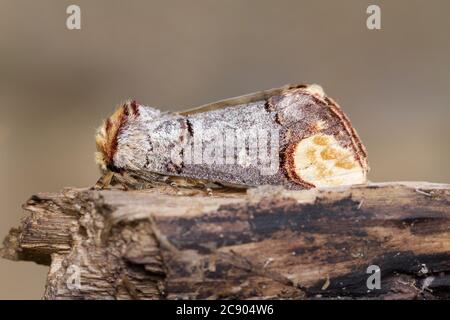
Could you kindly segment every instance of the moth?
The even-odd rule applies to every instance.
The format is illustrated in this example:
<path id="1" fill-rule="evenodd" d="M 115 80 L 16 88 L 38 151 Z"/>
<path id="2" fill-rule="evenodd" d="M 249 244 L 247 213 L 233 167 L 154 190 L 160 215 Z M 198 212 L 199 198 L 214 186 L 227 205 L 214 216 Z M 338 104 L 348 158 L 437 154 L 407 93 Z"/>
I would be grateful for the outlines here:
<path id="1" fill-rule="evenodd" d="M 103 173 L 100 185 L 105 186 L 114 181 L 130 188 L 147 188 L 159 183 L 195 186 L 199 185 L 220 187 L 229 186 L 249 188 L 260 185 L 281 185 L 290 189 L 303 189 L 365 183 L 369 169 L 366 150 L 348 118 L 334 100 L 327 96 L 319 85 L 300 85 L 285 86 L 216 102 L 180 112 L 163 112 L 155 108 L 140 104 L 135 101 L 128 101 L 119 107 L 115 113 L 106 120 L 98 130 L 96 136 L 96 161 Z"/>

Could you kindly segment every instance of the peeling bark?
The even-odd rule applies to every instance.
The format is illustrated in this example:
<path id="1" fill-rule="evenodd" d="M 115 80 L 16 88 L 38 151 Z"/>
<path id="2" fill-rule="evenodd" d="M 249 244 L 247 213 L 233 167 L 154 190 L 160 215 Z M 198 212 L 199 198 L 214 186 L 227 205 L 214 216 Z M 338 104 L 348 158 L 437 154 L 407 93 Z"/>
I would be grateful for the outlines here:
<path id="1" fill-rule="evenodd" d="M 3 257 L 14 260 L 26 260 L 50 266 L 44 299 L 219 299 L 278 298 L 301 299 L 335 298 L 378 299 L 429 299 L 450 298 L 450 185 L 419 183 L 383 183 L 329 189 L 287 190 L 280 187 L 261 187 L 246 191 L 214 191 L 212 196 L 200 190 L 162 186 L 143 191 L 68 189 L 58 192 L 35 195 L 23 206 L 31 215 L 23 219 L 21 226 L 11 230 L 0 253 Z M 368 290 L 366 283 L 370 264 L 381 268 L 381 289 Z"/>

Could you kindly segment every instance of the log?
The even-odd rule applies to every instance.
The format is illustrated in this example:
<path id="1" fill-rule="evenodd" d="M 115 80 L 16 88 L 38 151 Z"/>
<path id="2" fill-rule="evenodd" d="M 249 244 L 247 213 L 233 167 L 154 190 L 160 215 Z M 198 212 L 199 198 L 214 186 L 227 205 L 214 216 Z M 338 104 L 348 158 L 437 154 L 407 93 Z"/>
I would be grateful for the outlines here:
<path id="1" fill-rule="evenodd" d="M 69 189 L 56 193 L 42 193 L 31 197 L 23 208 L 30 213 L 17 228 L 12 229 L 4 241 L 0 254 L 6 259 L 31 261 L 50 266 L 44 295 L 45 299 L 333 299 L 450 299 L 450 185 L 420 182 L 392 182 L 298 191 L 266 186 L 242 191 L 225 189 L 209 192 L 198 189 L 161 186 L 141 191 Z M 381 282 L 380 288 L 368 286 L 371 265 L 378 269 Z"/>

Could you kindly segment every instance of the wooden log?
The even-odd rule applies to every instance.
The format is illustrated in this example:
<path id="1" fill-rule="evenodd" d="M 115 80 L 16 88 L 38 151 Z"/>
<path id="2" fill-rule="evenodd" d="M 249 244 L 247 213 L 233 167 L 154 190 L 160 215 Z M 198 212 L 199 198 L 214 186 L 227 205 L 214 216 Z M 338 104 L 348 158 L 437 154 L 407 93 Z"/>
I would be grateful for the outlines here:
<path id="1" fill-rule="evenodd" d="M 32 197 L 23 207 L 31 214 L 23 220 L 21 226 L 11 230 L 0 253 L 5 259 L 28 260 L 50 266 L 44 299 L 246 299 L 250 298 L 313 299 L 323 298 L 390 299 L 429 299 L 450 298 L 450 185 L 408 182 L 359 185 L 329 189 L 287 190 L 280 187 L 260 187 L 246 191 L 215 191 L 211 196 L 201 190 L 162 186 L 143 191 L 66 189 L 58 193 L 44 193 Z M 367 287 L 370 265 L 380 267 L 381 289 Z"/>

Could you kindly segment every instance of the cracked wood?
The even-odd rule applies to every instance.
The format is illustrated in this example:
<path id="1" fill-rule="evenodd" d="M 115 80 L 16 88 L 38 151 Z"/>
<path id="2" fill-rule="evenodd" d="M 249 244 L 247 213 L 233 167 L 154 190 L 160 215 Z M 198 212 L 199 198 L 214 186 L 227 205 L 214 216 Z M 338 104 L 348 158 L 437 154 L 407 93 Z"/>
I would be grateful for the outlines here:
<path id="1" fill-rule="evenodd" d="M 23 207 L 32 214 L 24 219 L 20 227 L 13 229 L 5 240 L 1 254 L 8 259 L 33 261 L 50 266 L 44 299 L 146 299 L 291 298 L 296 299 L 339 298 L 427 299 L 450 298 L 450 185 L 423 183 L 383 183 L 337 188 L 296 191 L 275 187 L 260 187 L 246 191 L 217 191 L 211 196 L 200 190 L 162 186 L 143 191 L 67 189 L 57 193 L 40 194 L 32 197 Z M 373 264 L 381 268 L 382 290 L 367 290 L 367 267 Z M 80 269 L 80 288 L 67 284 L 73 274 L 73 265 Z"/>

